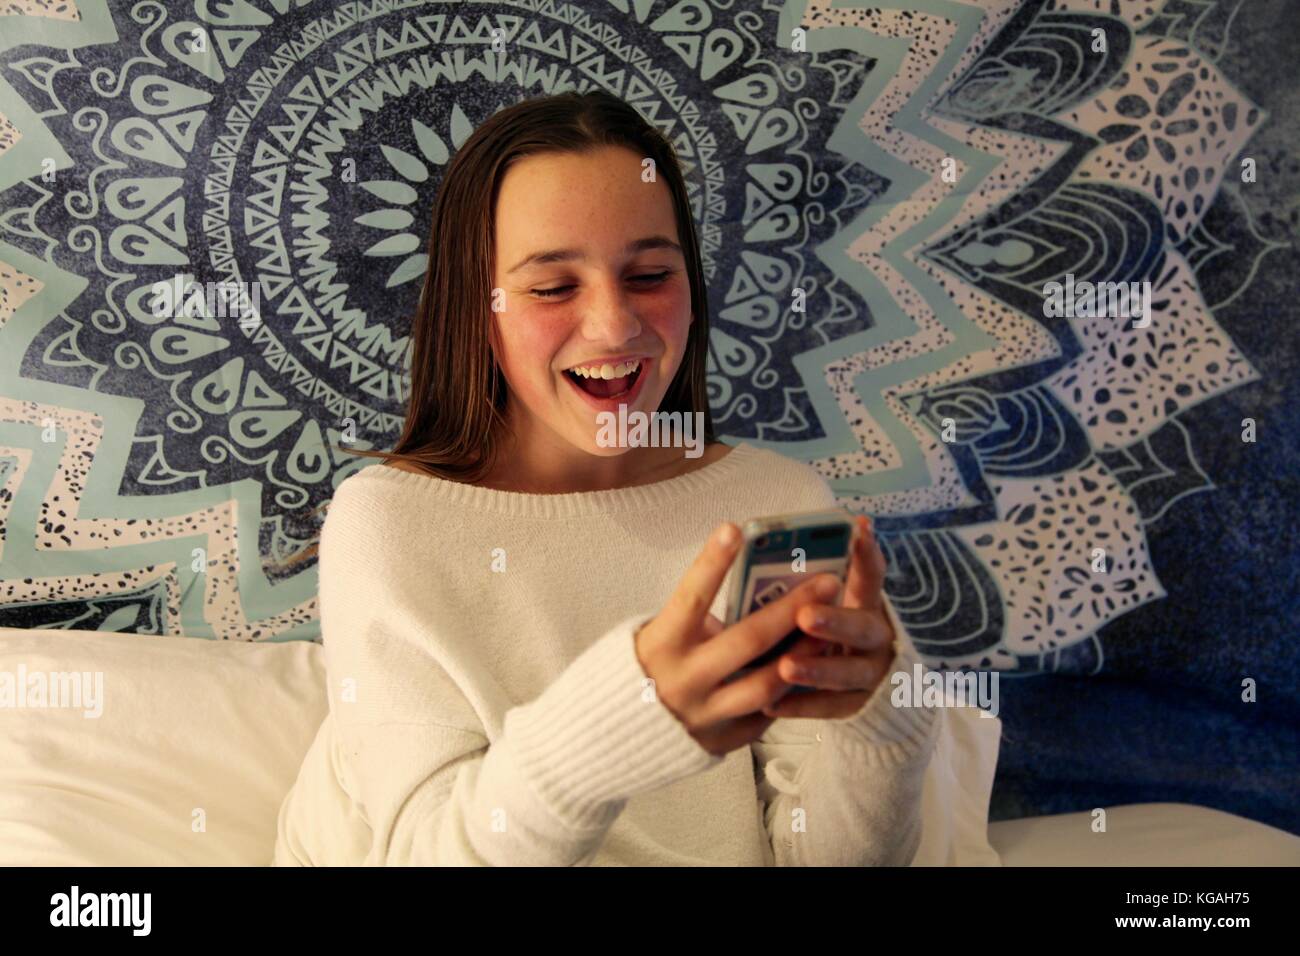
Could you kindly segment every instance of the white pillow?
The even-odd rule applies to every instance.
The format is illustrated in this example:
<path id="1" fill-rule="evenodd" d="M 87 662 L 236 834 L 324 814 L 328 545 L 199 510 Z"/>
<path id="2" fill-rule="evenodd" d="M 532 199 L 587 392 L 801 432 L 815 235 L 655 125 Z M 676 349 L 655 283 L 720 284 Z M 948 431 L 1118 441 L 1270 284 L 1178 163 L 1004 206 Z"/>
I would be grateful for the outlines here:
<path id="1" fill-rule="evenodd" d="M 925 773 L 922 796 L 922 839 L 911 866 L 1000 866 L 1002 861 L 989 840 L 988 813 L 1000 746 L 1002 723 L 1000 718 L 980 715 L 983 711 L 970 707 L 948 706 L 940 710 L 941 725 L 931 762 Z M 951 703 L 953 698 L 945 692 L 945 700 Z"/>
<path id="2" fill-rule="evenodd" d="M 12 683 L 21 674 L 79 671 L 102 674 L 102 715 L 88 718 L 82 709 L 0 706 L 0 865 L 266 865 L 273 854 L 278 809 L 327 710 L 321 647 L 309 642 L 255 643 L 84 631 L 0 629 L 0 680 Z"/>

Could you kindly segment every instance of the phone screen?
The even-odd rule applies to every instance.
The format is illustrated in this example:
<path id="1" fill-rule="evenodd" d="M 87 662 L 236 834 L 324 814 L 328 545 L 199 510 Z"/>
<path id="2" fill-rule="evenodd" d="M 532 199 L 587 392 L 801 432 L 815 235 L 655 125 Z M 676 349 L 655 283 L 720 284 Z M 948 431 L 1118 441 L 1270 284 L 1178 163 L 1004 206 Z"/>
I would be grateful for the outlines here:
<path id="1" fill-rule="evenodd" d="M 852 528 L 848 521 L 833 520 L 825 523 L 796 528 L 769 530 L 754 538 L 746 550 L 741 568 L 742 582 L 739 619 L 777 600 L 817 574 L 831 572 L 844 581 L 847 574 Z M 735 673 L 733 679 L 770 663 L 789 651 L 803 635 L 797 628 L 772 648 Z M 795 684 L 790 693 L 814 690 Z"/>

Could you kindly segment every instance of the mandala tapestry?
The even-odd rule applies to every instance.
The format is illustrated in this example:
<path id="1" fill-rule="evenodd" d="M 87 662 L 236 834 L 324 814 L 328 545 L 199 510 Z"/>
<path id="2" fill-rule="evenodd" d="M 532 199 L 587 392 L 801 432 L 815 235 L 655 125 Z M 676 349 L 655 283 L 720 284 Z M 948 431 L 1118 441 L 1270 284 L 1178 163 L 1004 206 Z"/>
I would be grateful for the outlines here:
<path id="1" fill-rule="evenodd" d="M 315 562 L 291 563 L 319 531 L 319 513 L 342 479 L 373 462 L 345 450 L 390 447 L 401 425 L 411 315 L 425 268 L 431 203 L 450 156 L 491 113 L 531 95 L 602 87 L 628 101 L 669 137 L 685 166 L 711 295 L 710 402 L 718 431 L 811 463 L 851 508 L 873 514 L 890 564 L 887 591 L 931 666 L 998 671 L 1005 731 L 994 818 L 1153 800 L 1205 803 L 1298 831 L 1295 456 L 1289 411 L 1295 408 L 1300 216 L 1296 146 L 1300 4 L 1275 0 L 904 0 L 867 6 L 828 0 L 531 0 L 480 2 L 249 0 L 0 0 L 0 626 L 80 628 L 260 642 L 318 638 Z M 236 323 L 193 308 L 162 317 L 149 308 L 153 288 L 178 281 L 255 284 L 261 321 Z M 1047 307 L 1046 288 L 1149 283 L 1148 311 L 1133 321 Z"/>

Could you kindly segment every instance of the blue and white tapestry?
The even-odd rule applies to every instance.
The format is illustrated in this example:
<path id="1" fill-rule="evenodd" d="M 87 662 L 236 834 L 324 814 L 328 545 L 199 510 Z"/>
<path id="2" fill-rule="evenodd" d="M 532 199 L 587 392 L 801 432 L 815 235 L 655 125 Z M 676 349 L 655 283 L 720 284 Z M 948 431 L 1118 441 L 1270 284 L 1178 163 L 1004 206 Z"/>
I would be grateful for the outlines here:
<path id="1" fill-rule="evenodd" d="M 711 294 L 710 400 L 720 435 L 768 446 L 817 467 L 851 508 L 875 515 L 891 567 L 887 590 L 930 665 L 997 670 L 1005 729 L 994 818 L 1157 800 L 1206 804 L 1299 832 L 1295 439 L 1300 258 L 1299 6 L 1287 0 L 910 0 L 856 3 L 694 0 L 480 2 L 236 0 L 0 0 L 0 626 L 76 628 L 258 641 L 318 638 L 315 562 L 284 565 L 319 533 L 319 509 L 362 460 L 333 447 L 388 448 L 401 426 L 410 315 L 419 293 L 432 200 L 449 156 L 491 112 L 529 96 L 601 86 L 632 103 L 670 138 L 686 166 Z M 155 282 L 241 283 L 259 290 L 253 322 L 215 316 L 202 305 L 160 316 L 150 306 Z M 1093 290 L 1147 289 L 1132 314 L 1094 306 Z"/>

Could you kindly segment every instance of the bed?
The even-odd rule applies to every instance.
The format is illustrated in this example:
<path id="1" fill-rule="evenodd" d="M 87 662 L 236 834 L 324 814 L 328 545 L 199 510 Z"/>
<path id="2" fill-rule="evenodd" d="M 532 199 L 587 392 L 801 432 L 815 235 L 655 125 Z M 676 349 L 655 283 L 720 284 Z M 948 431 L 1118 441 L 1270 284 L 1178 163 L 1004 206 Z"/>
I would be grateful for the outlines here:
<path id="1" fill-rule="evenodd" d="M 267 865 L 274 845 L 278 809 L 327 710 L 321 646 L 303 640 L 278 643 L 222 642 L 183 637 L 62 630 L 0 629 L 0 675 L 12 674 L 10 687 L 34 673 L 88 674 L 87 696 L 57 709 L 32 700 L 0 707 L 0 865 Z M 987 823 L 987 807 L 996 765 L 999 721 L 968 721 L 980 738 L 944 740 L 926 783 L 925 836 L 915 865 L 1300 865 L 1300 837 L 1218 810 L 1179 804 L 1146 804 L 1106 808 L 1106 832 L 1095 831 L 1091 812 Z M 954 818 L 944 794 L 966 788 L 965 819 Z"/>

